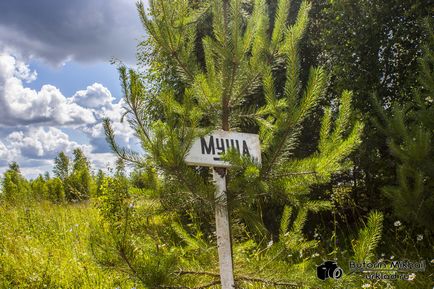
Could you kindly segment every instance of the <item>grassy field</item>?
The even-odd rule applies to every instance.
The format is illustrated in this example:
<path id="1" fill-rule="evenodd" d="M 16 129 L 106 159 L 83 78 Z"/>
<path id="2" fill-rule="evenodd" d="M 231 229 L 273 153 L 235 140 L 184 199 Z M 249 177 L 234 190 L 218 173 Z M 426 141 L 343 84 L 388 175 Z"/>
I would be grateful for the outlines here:
<path id="1" fill-rule="evenodd" d="M 36 203 L 35 205 L 10 206 L 0 203 L 0 288 L 131 288 L 136 287 L 133 281 L 128 279 L 128 275 L 122 275 L 102 268 L 95 262 L 90 249 L 89 235 L 92 230 L 98 227 L 98 214 L 91 204 L 65 205 L 54 205 L 50 203 Z"/>
<path id="2" fill-rule="evenodd" d="M 137 284 L 132 278 L 132 273 L 119 267 L 115 270 L 103 267 L 97 263 L 91 249 L 90 237 L 104 234 L 103 222 L 100 217 L 96 208 L 90 203 L 57 205 L 47 202 L 36 202 L 31 205 L 11 205 L 0 202 L 0 288 L 117 288 L 122 289 L 145 288 L 142 283 Z M 399 281 L 385 282 L 362 280 L 362 277 L 348 274 L 338 282 L 334 280 L 318 281 L 315 275 L 314 268 L 288 267 L 288 264 L 266 259 L 261 260 L 277 271 L 274 273 L 288 271 L 288 276 L 278 276 L 281 280 L 291 276 L 295 273 L 313 288 L 334 288 L 362 288 L 363 283 L 369 284 L 373 288 L 432 288 L 432 270 L 428 268 L 427 272 L 418 272 L 415 281 Z M 208 251 L 191 248 L 188 245 L 165 250 L 180 257 L 188 257 L 189 263 L 179 263 L 188 269 L 203 271 L 214 271 L 210 268 L 203 268 L 204 262 L 198 262 L 204 258 L 208 260 L 215 259 L 215 247 Z M 255 255 L 247 249 L 249 242 L 242 244 L 234 244 L 234 250 L 235 260 L 238 270 L 243 269 L 248 272 L 254 272 L 254 266 L 250 268 Z M 142 277 L 159 278 L 158 261 L 154 258 L 142 257 L 138 250 L 135 260 L 143 260 L 139 264 L 144 271 L 140 273 Z M 151 249 L 156 247 L 152 242 L 138 243 L 142 253 L 148 252 L 150 256 L 154 256 Z M 278 288 L 272 286 L 251 282 L 243 283 L 241 288 Z M 195 285 L 197 280 L 189 280 L 187 275 L 181 283 Z M 205 279 L 198 282 L 205 284 L 211 280 Z M 320 259 L 310 260 L 317 264 L 321 263 Z M 248 273 L 251 278 L 256 276 L 252 273 Z M 108 242 L 113 240 L 106 236 Z M 140 215 L 144 215 L 144 211 L 140 211 Z M 171 284 L 179 284 L 172 280 Z M 353 259 L 349 256 L 343 259 Z M 185 238 L 189 240 L 194 240 L 190 237 Z M 421 257 L 412 259 L 426 259 Z M 343 284 L 351 284 L 349 287 Z"/>

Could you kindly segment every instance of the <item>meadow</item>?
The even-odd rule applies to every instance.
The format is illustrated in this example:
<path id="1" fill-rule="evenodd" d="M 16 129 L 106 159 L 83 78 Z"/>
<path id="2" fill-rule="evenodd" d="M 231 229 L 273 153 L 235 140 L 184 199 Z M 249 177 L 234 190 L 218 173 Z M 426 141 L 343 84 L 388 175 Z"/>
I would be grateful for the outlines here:
<path id="1" fill-rule="evenodd" d="M 90 232 L 99 226 L 99 218 L 97 210 L 90 203 L 70 204 L 59 205 L 46 202 L 21 205 L 0 204 L 0 288 L 132 288 L 137 286 L 129 279 L 128 274 L 122 274 L 118 272 L 109 271 L 96 264 L 91 252 L 89 237 Z"/>
<path id="2" fill-rule="evenodd" d="M 227 207 L 234 267 L 233 278 L 237 288 L 263 289 L 268 288 L 372 288 L 433 288 L 434 176 L 434 69 L 432 18 L 426 18 L 426 4 L 413 5 L 408 1 L 327 1 L 325 6 L 317 1 L 267 1 L 188 1 L 154 0 L 148 9 L 143 2 L 137 3 L 137 11 L 147 36 L 137 47 L 138 67 L 134 69 L 117 62 L 123 97 L 123 119 L 129 123 L 139 144 L 137 151 L 122 142 L 115 122 L 106 117 L 102 123 L 107 143 L 117 158 L 115 169 L 101 168 L 97 173 L 81 148 L 57 153 L 52 171 L 29 181 L 21 172 L 18 163 L 12 161 L 1 179 L 0 206 L 0 282 L 1 288 L 105 288 L 192 289 L 221 288 L 215 217 L 221 207 Z M 227 184 L 222 197 L 215 198 L 214 168 L 186 162 L 195 141 L 222 130 L 226 133 L 243 132 L 256 134 L 260 142 L 261 162 L 243 151 L 242 155 L 217 143 L 218 160 L 229 163 L 217 169 Z M 405 280 L 369 278 L 348 268 L 351 262 L 386 262 L 389 270 L 381 276 L 405 272 Z M 426 262 L 425 270 L 391 270 L 391 264 L 396 261 Z M 326 260 L 341 266 L 344 274 L 323 276 L 317 270 Z M 202 154 L 211 147 L 202 146 Z"/>

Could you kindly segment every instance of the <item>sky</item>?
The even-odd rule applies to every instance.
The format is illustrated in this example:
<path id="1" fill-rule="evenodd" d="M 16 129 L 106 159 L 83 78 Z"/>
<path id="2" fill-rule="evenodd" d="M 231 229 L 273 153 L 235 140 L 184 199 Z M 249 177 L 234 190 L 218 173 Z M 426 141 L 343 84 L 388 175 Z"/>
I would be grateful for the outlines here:
<path id="1" fill-rule="evenodd" d="M 137 44 L 144 39 L 144 31 L 135 8 L 135 0 L 2 0 L 0 4 L 0 173 L 4 172 L 12 161 L 18 162 L 24 175 L 31 178 L 47 171 L 52 172 L 53 160 L 60 150 L 71 156 L 74 148 L 81 148 L 91 161 L 93 170 L 113 166 L 115 157 L 106 142 L 101 120 L 108 116 L 113 122 L 114 130 L 121 145 L 132 148 L 138 147 L 137 139 L 128 124 L 120 122 L 123 104 L 118 74 L 115 66 L 109 63 L 111 59 L 117 59 L 129 66 L 134 66 Z"/>

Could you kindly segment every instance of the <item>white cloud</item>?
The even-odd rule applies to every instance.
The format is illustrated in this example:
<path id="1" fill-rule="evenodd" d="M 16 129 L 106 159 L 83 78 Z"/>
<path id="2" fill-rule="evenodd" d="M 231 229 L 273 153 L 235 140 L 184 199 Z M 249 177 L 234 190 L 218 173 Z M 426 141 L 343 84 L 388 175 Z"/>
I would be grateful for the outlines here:
<path id="1" fill-rule="evenodd" d="M 129 125 L 129 124 L 125 119 L 122 123 L 121 120 L 124 111 L 123 110 L 124 102 L 125 101 L 121 100 L 117 103 L 113 103 L 110 107 L 106 107 L 94 112 L 98 120 L 105 118 L 109 118 L 112 122 L 112 127 L 120 145 L 129 146 L 130 142 L 135 138 L 135 134 L 133 129 Z M 98 143 L 105 144 L 105 135 L 102 122 L 100 121 L 96 124 L 82 129 L 91 137 L 95 144 Z M 107 147 L 106 145 L 103 146 Z"/>
<path id="2" fill-rule="evenodd" d="M 124 100 L 117 101 L 106 87 L 98 83 L 94 83 L 83 90 L 79 90 L 72 97 L 65 97 L 56 86 L 46 84 L 38 91 L 25 87 L 23 81 L 34 81 L 37 75 L 36 71 L 31 71 L 26 64 L 10 54 L 0 52 L 0 137 L 4 136 L 0 141 L 0 173 L 6 169 L 9 162 L 16 161 L 21 165 L 23 174 L 32 177 L 47 170 L 51 171 L 53 160 L 61 150 L 70 155 L 75 148 L 81 148 L 92 162 L 94 169 L 105 168 L 109 162 L 113 164 L 116 158 L 106 142 L 102 123 L 102 119 L 106 117 L 110 118 L 116 135 L 120 145 L 128 147 L 134 147 L 134 132 L 126 121 L 122 123 L 120 120 L 123 113 Z M 67 134 L 72 129 L 74 138 Z"/>
<path id="3" fill-rule="evenodd" d="M 80 90 L 76 92 L 73 96 L 71 100 L 81 106 L 91 108 L 99 108 L 103 107 L 110 108 L 114 99 L 108 89 L 99 83 L 95 83 L 85 89 L 87 90 Z"/>
<path id="4" fill-rule="evenodd" d="M 21 156 L 30 159 L 53 159 L 59 152 L 63 151 L 66 153 L 71 153 L 76 148 L 80 148 L 84 151 L 90 152 L 92 148 L 88 145 L 81 145 L 76 142 L 69 139 L 69 136 L 59 129 L 52 127 L 47 128 L 39 127 L 30 127 L 26 133 L 22 131 L 16 131 L 10 134 L 6 139 L 12 148 L 19 150 Z"/>
<path id="5" fill-rule="evenodd" d="M 74 149 L 79 148 L 83 151 L 90 161 L 94 170 L 103 169 L 107 169 L 108 166 L 113 168 L 117 157 L 112 153 L 93 153 L 93 147 L 89 144 L 80 144 L 72 139 L 64 132 L 58 128 L 50 127 L 31 127 L 26 130 L 21 130 L 10 133 L 5 139 L 5 142 L 0 142 L 0 173 L 4 172 L 7 168 L 8 164 L 13 161 L 17 161 L 21 168 L 22 173 L 28 177 L 32 178 L 47 171 L 51 172 L 53 168 L 53 161 L 59 152 L 63 151 L 72 158 L 72 153 Z"/>
<path id="6" fill-rule="evenodd" d="M 10 162 L 14 160 L 17 156 L 18 155 L 18 151 L 14 148 L 10 147 L 7 147 L 1 140 L 0 142 L 0 166 L 5 166 Z"/>
<path id="7" fill-rule="evenodd" d="M 8 54 L 4 53 L 0 53 L 0 125 L 8 125 L 27 124 L 32 123 L 60 125 L 73 124 L 86 124 L 95 123 L 96 121 L 92 111 L 75 103 L 72 98 L 67 98 L 63 96 L 59 89 L 51 85 L 44 85 L 39 92 L 23 86 L 23 80 L 29 81 L 36 78 L 36 73 L 30 71 L 27 65 Z"/>
<path id="8" fill-rule="evenodd" d="M 75 148 L 81 148 L 86 154 L 90 154 L 91 146 L 84 144 L 80 144 L 69 138 L 69 136 L 59 129 L 54 127 L 30 127 L 24 129 L 15 131 L 9 134 L 0 144 L 0 173 L 4 172 L 10 162 L 15 161 L 19 163 L 22 173 L 28 177 L 34 177 L 45 172 L 52 170 L 53 160 L 61 150 L 70 155 Z"/>

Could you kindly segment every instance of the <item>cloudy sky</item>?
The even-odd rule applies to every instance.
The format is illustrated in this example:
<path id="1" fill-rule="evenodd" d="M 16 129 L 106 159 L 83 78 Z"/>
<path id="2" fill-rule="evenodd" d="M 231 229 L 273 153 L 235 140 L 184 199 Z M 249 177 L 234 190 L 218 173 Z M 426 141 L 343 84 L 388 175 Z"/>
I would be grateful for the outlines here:
<path id="1" fill-rule="evenodd" d="M 114 157 L 105 141 L 101 121 L 102 117 L 110 117 L 114 122 L 114 126 L 121 144 L 132 147 L 137 146 L 137 142 L 130 128 L 125 124 L 119 122 L 122 111 L 121 92 L 116 68 L 110 64 L 110 59 L 115 58 L 134 66 L 136 46 L 144 37 L 144 31 L 139 21 L 135 8 L 135 0 L 62 0 L 0 0 L 0 173 L 4 172 L 9 162 L 16 161 L 20 164 L 22 172 L 29 177 L 34 177 L 41 173 L 52 170 L 53 159 L 61 150 L 70 155 L 75 148 L 81 147 L 91 160 L 95 169 L 107 167 Z"/>

